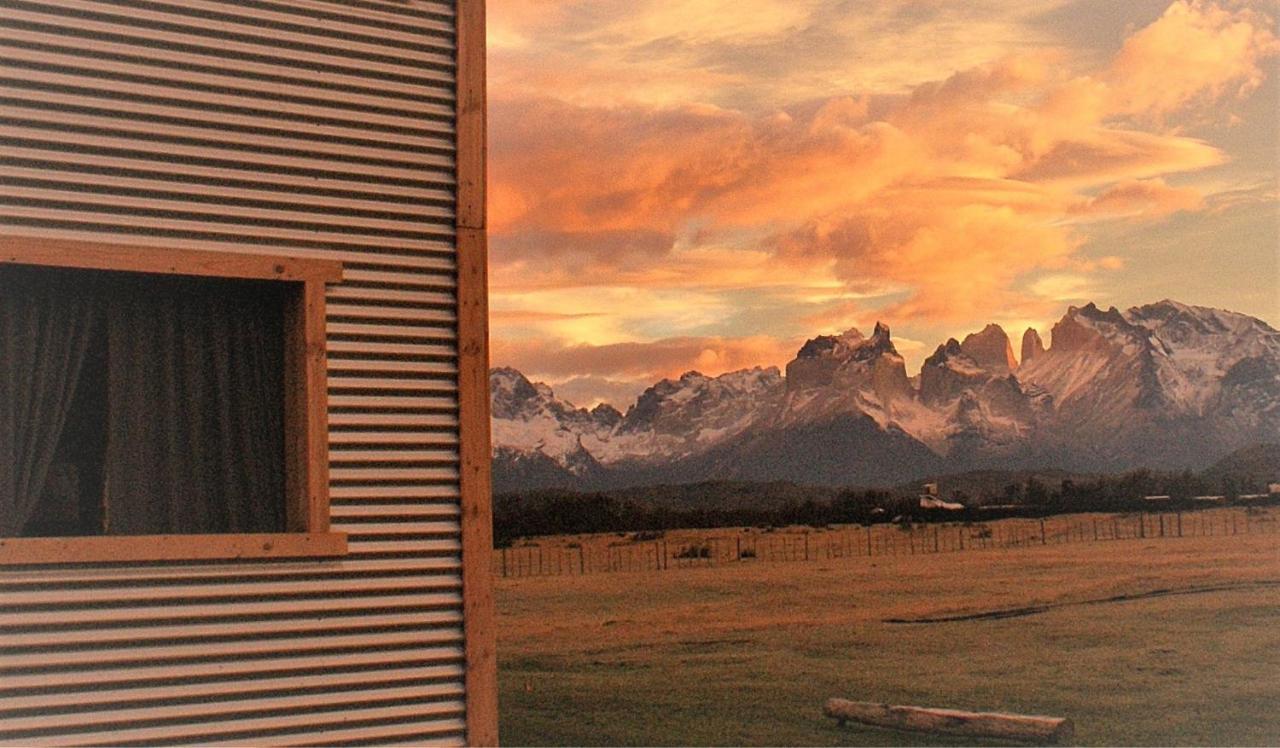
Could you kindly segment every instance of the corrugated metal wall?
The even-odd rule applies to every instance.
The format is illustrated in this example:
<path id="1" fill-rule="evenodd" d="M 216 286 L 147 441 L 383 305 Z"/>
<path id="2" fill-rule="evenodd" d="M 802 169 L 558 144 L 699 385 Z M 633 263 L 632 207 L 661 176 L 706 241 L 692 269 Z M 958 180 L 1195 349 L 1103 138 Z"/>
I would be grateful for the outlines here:
<path id="1" fill-rule="evenodd" d="M 401 0 L 0 0 L 0 230 L 4 233 L 188 248 L 310 256 L 344 261 L 347 281 L 328 292 L 333 521 L 350 535 L 351 556 L 337 560 L 0 569 L 0 743 L 208 744 L 462 742 L 464 725 L 458 478 L 454 211 L 455 19 L 453 3 Z"/>

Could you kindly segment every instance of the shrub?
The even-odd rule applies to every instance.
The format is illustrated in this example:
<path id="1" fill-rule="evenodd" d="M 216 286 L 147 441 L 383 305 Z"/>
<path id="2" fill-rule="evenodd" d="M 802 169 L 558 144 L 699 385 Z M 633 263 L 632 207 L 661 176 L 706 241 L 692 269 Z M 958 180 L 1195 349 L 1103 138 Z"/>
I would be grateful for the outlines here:
<path id="1" fill-rule="evenodd" d="M 751 548 L 741 549 L 741 551 L 739 554 L 739 559 L 753 559 L 757 557 L 757 553 L 755 549 Z"/>
<path id="2" fill-rule="evenodd" d="M 641 531 L 633 534 L 631 539 L 635 542 L 641 542 L 652 541 L 662 539 L 665 535 L 665 531 Z"/>
<path id="3" fill-rule="evenodd" d="M 674 558 L 683 559 L 711 558 L 711 549 L 709 545 L 694 544 L 682 547 L 675 555 Z"/>

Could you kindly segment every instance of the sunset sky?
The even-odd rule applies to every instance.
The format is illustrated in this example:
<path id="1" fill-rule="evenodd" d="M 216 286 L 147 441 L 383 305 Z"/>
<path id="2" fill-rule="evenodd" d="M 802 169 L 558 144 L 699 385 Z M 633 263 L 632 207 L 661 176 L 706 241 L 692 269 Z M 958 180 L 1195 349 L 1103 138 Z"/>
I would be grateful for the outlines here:
<path id="1" fill-rule="evenodd" d="M 997 321 L 1017 339 L 1028 325 L 1045 335 L 1070 303 L 1125 307 L 1166 298 L 1241 311 L 1280 325 L 1280 76 L 1274 0 L 670 0 L 503 0 L 489 4 L 491 318 L 494 365 L 512 365 L 581 406 L 608 400 L 623 410 L 645 386 L 693 368 L 709 375 L 755 365 L 784 365 L 806 338 L 887 322 L 911 375 L 939 343 Z"/>

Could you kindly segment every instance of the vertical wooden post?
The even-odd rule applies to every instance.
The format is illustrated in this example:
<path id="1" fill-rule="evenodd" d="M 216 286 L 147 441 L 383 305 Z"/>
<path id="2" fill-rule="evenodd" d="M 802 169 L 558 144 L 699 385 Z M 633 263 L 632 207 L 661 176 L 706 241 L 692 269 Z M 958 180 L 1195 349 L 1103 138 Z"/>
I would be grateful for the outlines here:
<path id="1" fill-rule="evenodd" d="M 496 639 L 494 606 L 489 566 L 492 558 L 492 514 L 490 460 L 491 453 L 488 370 L 487 231 L 485 182 L 486 174 L 486 93 L 485 0 L 458 0 L 456 11 L 457 87 L 456 156 L 457 299 L 460 484 L 461 499 L 464 653 L 466 668 L 465 697 L 466 743 L 473 745 L 498 745 Z"/>
<path id="2" fill-rule="evenodd" d="M 1045 527 L 1045 521 L 1043 517 L 1039 520 L 1042 545 L 1047 545 L 1047 539 Z"/>
<path id="3" fill-rule="evenodd" d="M 960 551 L 965 551 L 964 538 L 964 526 L 957 526 L 958 543 L 958 547 Z"/>
<path id="4" fill-rule="evenodd" d="M 804 541 L 804 560 L 807 561 L 809 560 L 809 533 L 806 531 L 803 535 Z"/>
<path id="5" fill-rule="evenodd" d="M 934 528 L 933 536 L 934 534 L 934 553 L 940 552 L 939 541 L 939 526 L 935 523 Z"/>
<path id="6" fill-rule="evenodd" d="M 741 535 L 737 535 L 735 539 L 736 539 L 736 547 L 737 559 L 741 560 L 742 558 L 741 539 Z"/>
<path id="7" fill-rule="evenodd" d="M 869 523 L 866 528 L 866 545 L 868 558 L 872 557 L 873 553 L 872 534 L 872 527 Z"/>

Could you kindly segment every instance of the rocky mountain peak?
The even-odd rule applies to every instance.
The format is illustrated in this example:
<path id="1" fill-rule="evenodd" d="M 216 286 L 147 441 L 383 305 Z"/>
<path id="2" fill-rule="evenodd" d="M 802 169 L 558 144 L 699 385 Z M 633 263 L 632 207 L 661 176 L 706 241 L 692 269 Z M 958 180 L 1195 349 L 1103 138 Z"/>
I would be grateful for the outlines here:
<path id="1" fill-rule="evenodd" d="M 789 391 L 829 386 L 837 379 L 837 372 L 864 365 L 872 365 L 881 357 L 888 356 L 898 362 L 902 362 L 893 344 L 889 327 L 878 321 L 870 338 L 864 337 L 857 329 L 851 329 L 839 336 L 819 336 L 806 342 L 786 368 L 786 386 Z"/>
<path id="2" fill-rule="evenodd" d="M 866 340 L 860 331 L 855 328 L 851 328 L 840 335 L 820 335 L 807 341 L 797 353 L 796 358 L 801 359 L 814 359 L 826 357 L 844 358 L 851 351 L 857 348 Z"/>
<path id="3" fill-rule="evenodd" d="M 539 390 L 518 370 L 508 367 L 500 367 L 490 370 L 491 407 L 493 418 L 514 418 L 524 411 L 529 403 L 538 399 L 540 395 Z"/>
<path id="4" fill-rule="evenodd" d="M 1024 365 L 1045 352 L 1045 348 L 1038 332 L 1033 328 L 1029 328 L 1024 332 L 1022 340 L 1020 365 Z"/>
<path id="5" fill-rule="evenodd" d="M 634 433 L 651 430 L 662 433 L 681 434 L 690 430 L 690 421 L 707 419 L 713 412 L 719 414 L 725 403 L 766 397 L 782 386 L 782 377 L 777 367 L 756 368 L 731 372 L 712 378 L 695 371 L 686 372 L 677 380 L 665 379 L 645 390 L 622 418 L 618 431 L 624 433 Z M 724 413 L 715 417 L 727 417 L 734 414 Z"/>
<path id="6" fill-rule="evenodd" d="M 893 347 L 893 339 L 887 325 L 877 320 L 876 328 L 864 347 L 869 351 L 873 351 L 877 354 L 897 354 L 897 348 Z"/>
<path id="7" fill-rule="evenodd" d="M 949 401 L 965 392 L 967 388 L 978 386 L 994 375 L 973 358 L 956 339 L 950 338 L 936 349 L 934 353 L 926 359 L 922 367 L 920 378 L 920 397 L 926 404 L 933 405 Z"/>
<path id="8" fill-rule="evenodd" d="M 946 342 L 939 346 L 932 355 L 925 359 L 924 364 L 925 367 L 936 367 L 945 365 L 950 361 L 962 357 L 967 357 L 962 348 L 960 343 L 954 338 L 949 338 Z"/>
<path id="9" fill-rule="evenodd" d="M 962 350 L 982 368 L 996 374 L 1006 374 L 1018 367 L 1010 340 L 1003 328 L 996 324 L 989 324 L 979 332 L 967 335 L 960 345 Z"/>
<path id="10" fill-rule="evenodd" d="M 1133 327 L 1115 307 L 1103 312 L 1092 302 L 1082 307 L 1071 306 L 1063 317 L 1052 328 L 1050 350 L 1060 352 L 1073 352 L 1105 345 L 1109 342 L 1123 345 L 1123 340 L 1132 337 Z"/>
<path id="11" fill-rule="evenodd" d="M 1206 459 L 1249 444 L 1280 441 L 1280 332 L 1249 315 L 1165 301 L 1120 311 L 1091 304 L 1070 308 L 1052 330 L 1052 345 L 1046 349 L 1036 329 L 1023 332 L 1021 364 L 1014 364 L 1008 335 L 997 325 L 939 346 L 924 362 L 918 382 L 908 380 L 887 326 L 878 323 L 868 337 L 855 330 L 809 339 L 787 366 L 785 383 L 777 368 L 754 368 L 711 377 L 694 370 L 653 384 L 624 414 L 606 404 L 587 411 L 555 397 L 551 389 L 509 368 L 492 369 L 495 460 L 521 485 L 542 480 L 689 480 L 736 475 L 813 478 L 814 465 L 840 465 L 845 472 L 820 473 L 856 483 L 881 470 L 896 475 L 938 459 L 954 470 L 1045 463 L 1081 470 L 1196 467 Z"/>
<path id="12" fill-rule="evenodd" d="M 590 412 L 592 419 L 598 424 L 606 428 L 611 429 L 615 427 L 621 422 L 623 415 L 618 409 L 607 403 L 600 403 L 593 408 Z"/>

